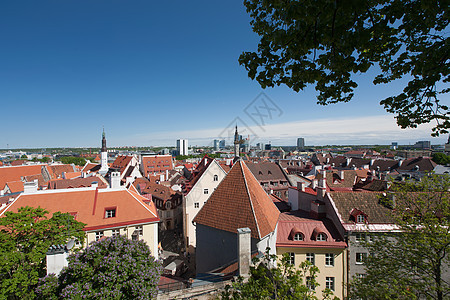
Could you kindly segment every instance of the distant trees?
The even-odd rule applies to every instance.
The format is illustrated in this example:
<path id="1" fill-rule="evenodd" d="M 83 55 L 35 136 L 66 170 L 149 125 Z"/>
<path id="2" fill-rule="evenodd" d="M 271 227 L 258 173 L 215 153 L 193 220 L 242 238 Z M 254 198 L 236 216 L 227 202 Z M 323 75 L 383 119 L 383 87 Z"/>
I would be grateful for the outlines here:
<path id="1" fill-rule="evenodd" d="M 254 259 L 253 264 L 250 268 L 250 272 L 248 280 L 244 282 L 242 277 L 237 280 L 232 286 L 227 286 L 225 290 L 221 295 L 222 299 L 314 299 L 318 299 L 314 290 L 310 287 L 315 287 L 319 286 L 316 280 L 316 275 L 319 271 L 317 267 L 312 265 L 306 261 L 302 263 L 297 270 L 290 262 L 289 256 L 286 252 L 276 267 L 273 267 L 276 259 L 276 255 L 271 255 L 267 252 L 262 260 Z M 324 289 L 322 293 L 322 299 L 337 299 L 329 289 Z"/>
<path id="2" fill-rule="evenodd" d="M 433 153 L 432 158 L 432 160 L 438 164 L 443 165 L 450 164 L 450 156 L 443 153 Z"/>
<path id="3" fill-rule="evenodd" d="M 47 218 L 48 211 L 41 208 L 21 207 L 17 213 L 7 212 L 0 220 L 0 299 L 29 299 L 34 297 L 34 289 L 38 282 L 38 279 L 46 274 L 46 253 L 49 247 L 54 244 L 66 244 L 69 239 L 74 237 L 83 243 L 85 235 L 82 230 L 85 224 L 75 221 L 70 214 L 55 212 L 51 218 Z"/>
<path id="4" fill-rule="evenodd" d="M 82 157 L 66 156 L 68 157 L 61 157 L 60 160 L 63 164 L 74 164 L 79 166 L 83 166 L 86 164 L 86 160 Z"/>
<path id="5" fill-rule="evenodd" d="M 380 200 L 393 208 L 393 215 L 398 228 L 398 232 L 376 238 L 365 244 L 370 254 L 365 261 L 366 277 L 355 279 L 350 289 L 350 295 L 352 299 L 434 299 L 441 300 L 450 298 L 450 209 L 450 175 L 431 175 L 423 178 L 420 182 L 411 181 L 400 184 L 393 184 L 391 188 L 396 198 Z"/>
<path id="6" fill-rule="evenodd" d="M 36 291 L 39 299 L 154 299 L 157 294 L 157 287 L 162 269 L 161 264 L 151 255 L 151 251 L 144 241 L 132 241 L 123 236 L 114 236 L 116 237 L 105 238 L 93 243 L 83 251 L 70 255 L 68 259 L 69 266 L 63 269 L 59 276 L 50 275 L 41 280 Z"/>

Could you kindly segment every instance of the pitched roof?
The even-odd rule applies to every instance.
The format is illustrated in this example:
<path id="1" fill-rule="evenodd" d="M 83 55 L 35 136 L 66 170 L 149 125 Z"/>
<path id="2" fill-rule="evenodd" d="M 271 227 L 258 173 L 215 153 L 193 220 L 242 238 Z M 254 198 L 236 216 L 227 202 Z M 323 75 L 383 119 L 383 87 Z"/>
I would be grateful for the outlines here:
<path id="1" fill-rule="evenodd" d="M 357 209 L 365 213 L 367 216 L 369 224 L 392 224 L 394 220 L 392 217 L 391 210 L 380 203 L 379 197 L 383 193 L 375 192 L 357 192 L 330 192 L 329 194 L 335 205 L 338 213 L 343 223 L 354 223 L 351 217 L 351 213 L 353 209 Z"/>
<path id="2" fill-rule="evenodd" d="M 416 166 L 419 167 L 419 171 L 425 172 L 429 172 L 433 171 L 433 170 L 437 164 L 429 158 L 425 157 L 416 157 L 418 158 L 413 158 L 405 160 L 398 169 L 399 170 L 413 170 Z"/>
<path id="3" fill-rule="evenodd" d="M 22 177 L 41 174 L 41 169 L 43 165 L 29 165 L 25 166 L 13 166 L 1 167 L 0 170 L 0 189 L 4 189 L 6 182 L 14 181 L 18 181 L 22 179 Z"/>
<path id="4" fill-rule="evenodd" d="M 82 172 L 88 173 L 89 172 L 98 172 L 101 166 L 100 164 L 90 163 L 88 163 L 83 167 Z"/>
<path id="5" fill-rule="evenodd" d="M 23 192 L 24 190 L 24 186 L 22 181 L 9 181 L 11 182 L 7 182 L 6 184 L 8 187 L 10 191 L 10 193 L 16 193 Z"/>
<path id="6" fill-rule="evenodd" d="M 64 173 L 65 180 L 66 179 L 71 179 L 76 178 L 81 176 L 81 172 L 68 172 Z"/>
<path id="7" fill-rule="evenodd" d="M 0 218 L 7 211 L 17 212 L 19 208 L 24 206 L 37 207 L 39 206 L 49 211 L 50 215 L 58 211 L 70 213 L 75 216 L 75 219 L 86 224 L 85 231 L 104 229 L 114 227 L 154 222 L 160 221 L 155 206 L 151 201 L 148 205 L 143 202 L 145 198 L 130 191 L 125 189 L 116 190 L 104 189 L 83 188 L 81 189 L 48 190 L 30 194 L 22 194 L 18 197 L 4 210 L 0 214 Z M 105 212 L 107 208 L 116 208 L 116 216 L 111 218 L 105 218 Z"/>
<path id="8" fill-rule="evenodd" d="M 61 189 L 74 188 L 89 187 L 91 186 L 93 182 L 97 182 L 99 188 L 106 188 L 107 184 L 102 178 L 94 176 L 89 176 L 91 177 L 82 178 L 66 179 L 62 179 L 52 180 L 48 182 L 48 189 Z"/>
<path id="9" fill-rule="evenodd" d="M 46 167 L 50 176 L 51 180 L 52 179 L 62 178 L 62 174 L 65 173 L 75 172 L 74 168 L 72 165 L 64 164 L 57 164 L 55 165 L 47 165 Z"/>
<path id="10" fill-rule="evenodd" d="M 278 221 L 277 238 L 277 247 L 303 247 L 308 248 L 312 247 L 316 248 L 346 248 L 346 244 L 331 220 L 325 218 L 317 219 L 310 217 L 308 212 L 299 210 L 295 211 L 281 213 Z M 314 235 L 323 232 L 327 237 L 327 241 L 316 241 Z M 293 236 L 296 233 L 301 233 L 303 236 L 303 241 L 294 241 Z"/>
<path id="11" fill-rule="evenodd" d="M 269 162 L 258 163 L 254 163 L 248 162 L 250 163 L 247 163 L 248 168 L 250 169 L 258 181 L 284 180 L 289 182 L 288 178 L 285 175 L 282 170 L 280 166 L 275 163 Z"/>
<path id="12" fill-rule="evenodd" d="M 279 212 L 269 196 L 263 189 L 250 170 L 242 160 L 238 160 L 207 201 L 194 219 L 196 223 L 222 230 L 236 233 L 238 228 L 249 227 L 253 238 L 260 239 L 274 231 L 278 220 Z"/>
<path id="13" fill-rule="evenodd" d="M 131 161 L 133 157 L 131 156 L 130 156 L 121 155 L 117 157 L 111 166 L 111 168 L 113 168 L 118 169 L 121 174 L 123 174 L 124 173 L 126 168 Z"/>

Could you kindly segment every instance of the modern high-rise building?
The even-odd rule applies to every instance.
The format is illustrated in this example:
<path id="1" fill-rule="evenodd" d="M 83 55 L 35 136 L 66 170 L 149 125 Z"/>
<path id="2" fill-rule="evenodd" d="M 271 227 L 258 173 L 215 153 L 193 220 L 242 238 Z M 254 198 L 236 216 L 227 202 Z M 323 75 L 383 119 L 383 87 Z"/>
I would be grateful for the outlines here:
<path id="1" fill-rule="evenodd" d="M 213 147 L 214 151 L 218 151 L 219 149 L 219 143 L 220 141 L 216 139 L 214 141 L 214 149 Z"/>
<path id="2" fill-rule="evenodd" d="M 298 138 L 297 141 L 297 148 L 300 149 L 304 149 L 305 145 L 305 141 L 304 138 Z"/>
<path id="3" fill-rule="evenodd" d="M 179 155 L 188 155 L 188 140 L 186 139 L 178 139 L 177 142 L 177 150 Z"/>
<path id="4" fill-rule="evenodd" d="M 219 148 L 221 149 L 225 149 L 226 145 L 226 140 L 222 139 L 224 140 L 220 140 L 219 143 Z"/>

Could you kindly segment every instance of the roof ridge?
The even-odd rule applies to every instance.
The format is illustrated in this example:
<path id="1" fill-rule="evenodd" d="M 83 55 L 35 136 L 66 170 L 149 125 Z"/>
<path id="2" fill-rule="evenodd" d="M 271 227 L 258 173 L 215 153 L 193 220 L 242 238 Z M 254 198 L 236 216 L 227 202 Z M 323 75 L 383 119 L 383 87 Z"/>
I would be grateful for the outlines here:
<path id="1" fill-rule="evenodd" d="M 248 195 L 252 211 L 253 217 L 255 219 L 256 227 L 258 231 L 258 235 L 260 239 L 262 238 L 261 235 L 259 227 L 258 220 L 256 216 L 254 208 L 252 199 L 247 183 L 247 178 L 246 178 L 243 166 L 243 162 L 240 158 L 238 161 L 244 180 L 244 182 L 246 189 L 247 195 Z"/>

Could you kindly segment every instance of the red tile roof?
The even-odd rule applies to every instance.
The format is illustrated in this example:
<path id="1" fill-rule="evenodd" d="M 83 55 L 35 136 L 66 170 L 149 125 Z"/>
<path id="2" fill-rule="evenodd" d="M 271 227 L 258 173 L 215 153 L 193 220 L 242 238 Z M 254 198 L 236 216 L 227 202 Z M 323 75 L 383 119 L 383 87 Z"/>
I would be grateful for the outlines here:
<path id="1" fill-rule="evenodd" d="M 46 165 L 31 165 L 27 166 L 21 166 L 1 167 L 0 170 L 0 189 L 4 189 L 6 182 L 14 181 L 18 181 L 22 179 L 22 177 L 41 174 L 41 168 Z"/>
<path id="2" fill-rule="evenodd" d="M 24 190 L 23 182 L 21 181 L 9 181 L 11 182 L 7 182 L 6 184 L 8 187 L 10 191 L 10 193 L 16 193 L 23 192 Z"/>
<path id="3" fill-rule="evenodd" d="M 47 165 L 46 168 L 47 169 L 50 176 L 50 179 L 54 179 L 61 178 L 63 173 L 67 173 L 74 172 L 74 167 L 71 165 L 63 164 L 60 164 L 56 165 Z"/>
<path id="4" fill-rule="evenodd" d="M 121 174 L 123 174 L 128 165 L 131 161 L 133 157 L 131 156 L 127 156 L 121 155 L 117 157 L 111 166 L 111 168 L 113 168 L 118 169 Z"/>
<path id="5" fill-rule="evenodd" d="M 18 166 L 22 165 L 29 160 L 16 160 L 14 161 L 13 161 L 9 164 L 12 166 Z"/>
<path id="6" fill-rule="evenodd" d="M 196 223 L 222 230 L 236 233 L 238 228 L 250 227 L 252 238 L 261 239 L 275 230 L 279 214 L 278 210 L 244 162 L 240 159 L 232 168 L 213 193 L 194 219 Z"/>
<path id="7" fill-rule="evenodd" d="M 68 172 L 64 173 L 65 180 L 66 179 L 71 179 L 76 178 L 81 176 L 81 172 Z"/>
<path id="8" fill-rule="evenodd" d="M 309 213 L 300 210 L 282 213 L 281 212 L 278 223 L 277 236 L 277 241 L 276 243 L 277 247 L 293 247 L 312 248 L 310 247 L 319 248 L 344 248 L 347 246 L 340 234 L 333 224 L 331 220 L 327 219 L 316 219 L 309 216 Z M 314 235 L 321 232 L 327 235 L 327 241 L 316 241 Z M 304 236 L 304 241 L 294 241 L 293 237 L 295 233 L 300 233 Z"/>
<path id="9" fill-rule="evenodd" d="M 5 210 L 0 213 L 0 217 L 4 215 L 5 211 L 10 211 L 17 212 L 18 208 L 25 206 L 35 207 L 39 206 L 49 211 L 50 215 L 58 211 L 71 213 L 76 215 L 76 220 L 87 224 L 84 231 L 96 230 L 120 226 L 143 223 L 158 222 L 159 218 L 154 203 L 144 204 L 145 198 L 128 190 L 92 189 L 83 189 L 53 190 L 48 190 L 30 194 L 22 194 L 11 203 Z M 112 218 L 105 218 L 105 208 L 116 207 L 116 216 Z"/>
<path id="10" fill-rule="evenodd" d="M 94 176 L 90 176 L 92 177 L 83 178 L 65 179 L 60 179 L 52 180 L 48 182 L 48 189 L 61 189 L 74 188 L 89 187 L 91 186 L 93 182 L 97 182 L 99 188 L 105 188 L 107 187 L 107 183 L 102 178 Z"/>
<path id="11" fill-rule="evenodd" d="M 150 174 L 157 173 L 161 173 L 166 171 L 167 170 L 171 170 L 174 168 L 173 163 L 172 156 L 170 155 L 156 155 L 152 156 L 143 156 L 142 159 L 141 163 L 143 168 L 144 174 L 142 174 L 146 177 Z"/>

